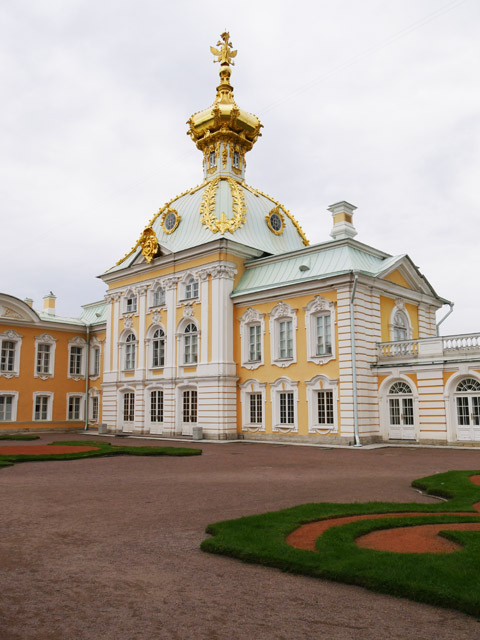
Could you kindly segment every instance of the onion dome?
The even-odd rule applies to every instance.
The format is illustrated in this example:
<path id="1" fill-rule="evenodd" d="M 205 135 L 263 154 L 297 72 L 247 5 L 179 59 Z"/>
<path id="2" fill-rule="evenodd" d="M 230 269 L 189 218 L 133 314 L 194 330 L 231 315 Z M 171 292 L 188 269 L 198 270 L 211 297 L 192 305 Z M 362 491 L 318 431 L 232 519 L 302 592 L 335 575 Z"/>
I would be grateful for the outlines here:
<path id="1" fill-rule="evenodd" d="M 187 133 L 191 136 L 197 147 L 204 155 L 204 175 L 205 179 L 227 174 L 242 179 L 244 178 L 245 162 L 245 153 L 251 150 L 254 144 L 260 135 L 261 123 L 257 117 L 239 108 L 234 100 L 233 89 L 230 83 L 231 70 L 230 65 L 234 65 L 233 58 L 237 56 L 237 51 L 232 49 L 228 31 L 224 32 L 216 46 L 220 48 L 210 47 L 211 51 L 216 58 L 215 62 L 220 62 L 220 81 L 214 103 L 208 108 L 194 114 L 187 122 L 189 129 Z"/>

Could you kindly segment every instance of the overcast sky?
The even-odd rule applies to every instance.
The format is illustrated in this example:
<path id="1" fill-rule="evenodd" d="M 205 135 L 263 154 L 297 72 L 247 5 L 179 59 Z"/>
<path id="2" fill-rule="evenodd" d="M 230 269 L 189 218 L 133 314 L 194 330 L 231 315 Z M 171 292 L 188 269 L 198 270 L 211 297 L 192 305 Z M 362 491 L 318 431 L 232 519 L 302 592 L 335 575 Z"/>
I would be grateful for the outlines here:
<path id="1" fill-rule="evenodd" d="M 57 313 L 78 316 L 82 304 L 102 299 L 106 288 L 97 277 L 130 250 L 150 218 L 167 200 L 202 181 L 201 155 L 186 134 L 188 117 L 213 103 L 219 70 L 209 50 L 226 27 L 238 52 L 231 79 L 239 106 L 260 116 L 264 133 L 247 157 L 246 182 L 278 199 L 296 216 L 312 244 L 328 240 L 332 222 L 327 206 L 344 199 L 358 207 L 354 220 L 359 240 L 393 255 L 408 253 L 440 296 L 455 301 L 455 311 L 441 328 L 444 334 L 480 331 L 480 3 L 476 0 L 244 0 L 240 2 L 136 0 L 7 0 L 0 7 L 0 47 L 1 276 L 0 290 L 20 298 L 31 297 L 40 309 L 43 295 L 51 289 L 57 296 Z"/>

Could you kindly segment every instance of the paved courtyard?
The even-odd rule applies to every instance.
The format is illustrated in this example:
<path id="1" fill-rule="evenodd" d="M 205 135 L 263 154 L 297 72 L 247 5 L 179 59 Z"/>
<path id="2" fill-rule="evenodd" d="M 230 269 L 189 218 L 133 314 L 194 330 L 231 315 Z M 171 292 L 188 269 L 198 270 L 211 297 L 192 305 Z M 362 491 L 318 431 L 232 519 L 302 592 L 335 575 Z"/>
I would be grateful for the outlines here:
<path id="1" fill-rule="evenodd" d="M 480 450 L 450 449 L 384 448 L 371 450 L 333 449 L 234 442 L 228 444 L 202 443 L 203 456 L 187 458 L 165 458 L 123 457 L 19 464 L 0 471 L 0 586 L 0 637 L 4 640 L 171 640 L 290 640 L 294 639 L 357 640 L 369 639 L 470 640 L 480 636 L 480 623 L 466 615 L 376 594 L 360 588 L 288 574 L 199 551 L 207 523 L 317 501 L 432 501 L 408 487 L 413 479 L 451 469 L 480 469 Z M 86 439 L 82 436 L 45 435 L 30 444 L 42 444 L 61 439 Z M 145 445 L 145 439 L 111 440 L 113 444 Z"/>

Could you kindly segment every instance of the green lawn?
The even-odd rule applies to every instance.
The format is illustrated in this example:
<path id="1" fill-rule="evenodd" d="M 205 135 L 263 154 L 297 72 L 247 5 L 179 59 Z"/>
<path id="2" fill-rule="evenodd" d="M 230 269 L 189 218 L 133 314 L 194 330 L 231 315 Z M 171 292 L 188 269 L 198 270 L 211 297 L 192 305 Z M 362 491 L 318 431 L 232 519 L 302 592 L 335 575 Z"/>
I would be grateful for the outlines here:
<path id="1" fill-rule="evenodd" d="M 3 434 L 5 435 L 0 435 L 0 440 L 21 440 L 25 441 L 30 440 L 34 440 L 39 439 L 39 436 L 35 435 L 31 435 L 11 434 Z"/>
<path id="2" fill-rule="evenodd" d="M 51 443 L 52 445 L 73 446 L 94 446 L 98 448 L 93 451 L 65 453 L 63 454 L 58 453 L 31 455 L 0 455 L 0 467 L 9 466 L 15 463 L 25 462 L 55 460 L 66 460 L 106 456 L 121 455 L 154 456 L 184 456 L 201 455 L 202 449 L 195 449 L 176 447 L 151 447 L 113 446 L 109 443 L 102 441 L 59 441 Z"/>
<path id="3" fill-rule="evenodd" d="M 480 474 L 480 471 L 451 471 L 420 479 L 411 484 L 430 494 L 447 498 L 448 502 L 432 505 L 413 503 L 356 503 L 350 504 L 322 503 L 301 505 L 290 509 L 211 524 L 206 531 L 214 537 L 202 541 L 201 550 L 234 557 L 247 562 L 262 564 L 290 572 L 362 586 L 372 590 L 449 608 L 454 608 L 480 618 L 480 535 L 475 532 L 446 531 L 443 535 L 464 545 L 463 549 L 452 553 L 398 553 L 377 551 L 359 548 L 355 543 L 356 538 L 376 529 L 424 524 L 479 521 L 479 515 L 471 506 L 480 500 L 480 488 L 469 480 L 470 476 Z M 316 551 L 299 550 L 286 544 L 285 537 L 304 523 L 340 516 L 408 512 L 432 513 L 432 515 L 412 517 L 369 520 L 333 527 L 317 539 Z M 472 511 L 472 516 L 456 516 L 434 515 L 448 511 Z"/>

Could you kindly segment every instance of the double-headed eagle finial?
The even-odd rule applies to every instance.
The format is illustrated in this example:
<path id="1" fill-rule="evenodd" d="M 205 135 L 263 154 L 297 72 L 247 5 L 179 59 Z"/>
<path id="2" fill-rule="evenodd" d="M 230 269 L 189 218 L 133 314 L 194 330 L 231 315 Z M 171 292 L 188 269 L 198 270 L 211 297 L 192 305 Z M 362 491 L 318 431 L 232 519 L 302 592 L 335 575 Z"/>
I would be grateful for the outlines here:
<path id="1" fill-rule="evenodd" d="M 221 49 L 217 49 L 211 45 L 210 49 L 213 55 L 218 57 L 212 62 L 219 62 L 223 66 L 234 65 L 233 59 L 237 54 L 237 50 L 232 50 L 232 44 L 229 40 L 229 33 L 225 31 L 225 32 L 221 34 L 221 40 L 217 41 L 217 46 Z"/>

